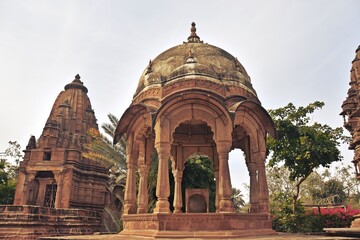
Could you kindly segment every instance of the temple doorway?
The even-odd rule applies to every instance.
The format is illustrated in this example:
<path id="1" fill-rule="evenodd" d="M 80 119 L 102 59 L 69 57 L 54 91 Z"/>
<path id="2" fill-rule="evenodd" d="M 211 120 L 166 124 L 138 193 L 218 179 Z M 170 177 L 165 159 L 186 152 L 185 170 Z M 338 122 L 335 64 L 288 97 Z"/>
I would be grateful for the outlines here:
<path id="1" fill-rule="evenodd" d="M 34 205 L 52 208 L 56 207 L 55 206 L 56 195 L 57 189 L 57 185 L 53 172 L 49 171 L 40 171 L 36 173 L 34 180 L 31 181 L 29 185 L 29 191 L 27 203 L 29 205 Z"/>

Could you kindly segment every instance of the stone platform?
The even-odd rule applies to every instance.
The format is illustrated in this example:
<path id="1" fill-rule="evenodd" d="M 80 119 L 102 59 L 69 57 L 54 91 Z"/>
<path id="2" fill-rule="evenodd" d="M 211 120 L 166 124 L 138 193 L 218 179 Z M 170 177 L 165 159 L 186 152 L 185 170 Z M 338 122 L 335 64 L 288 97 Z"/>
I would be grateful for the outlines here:
<path id="1" fill-rule="evenodd" d="M 47 208 L 36 206 L 25 205 L 21 206 L 7 205 L 0 205 L 0 239 L 14 240 L 23 239 L 36 239 L 43 236 L 56 236 L 90 234 L 100 231 L 101 221 L 101 214 L 98 212 L 79 209 L 61 209 Z"/>
<path id="2" fill-rule="evenodd" d="M 340 236 L 357 237 L 359 240 L 360 238 L 360 227 L 356 228 L 350 227 L 352 228 L 324 228 L 324 230 L 327 234 L 336 236 Z"/>
<path id="3" fill-rule="evenodd" d="M 278 235 L 274 235 L 266 236 L 267 235 L 236 238 L 232 238 L 231 240 L 251 240 L 249 239 L 256 240 L 300 240 L 304 239 L 319 240 L 354 240 L 360 238 L 354 237 L 328 236 L 324 235 L 315 235 L 299 234 L 279 233 Z M 111 234 L 107 235 L 97 235 L 75 236 L 53 237 L 39 238 L 42 240 L 150 240 L 155 238 L 147 237 L 143 237 L 125 236 L 117 234 Z M 208 238 L 176 238 L 176 240 L 205 240 Z M 171 240 L 175 238 L 165 238 L 161 240 Z M 218 240 L 222 240 L 224 238 L 217 238 Z"/>
<path id="4" fill-rule="evenodd" d="M 123 215 L 124 230 L 119 235 L 126 236 L 151 237 L 156 238 L 202 238 L 223 239 L 259 235 L 273 235 L 277 233 L 271 229 L 271 216 L 268 214 L 253 214 L 231 213 L 188 213 L 170 214 L 155 213 L 151 214 L 145 214 Z"/>

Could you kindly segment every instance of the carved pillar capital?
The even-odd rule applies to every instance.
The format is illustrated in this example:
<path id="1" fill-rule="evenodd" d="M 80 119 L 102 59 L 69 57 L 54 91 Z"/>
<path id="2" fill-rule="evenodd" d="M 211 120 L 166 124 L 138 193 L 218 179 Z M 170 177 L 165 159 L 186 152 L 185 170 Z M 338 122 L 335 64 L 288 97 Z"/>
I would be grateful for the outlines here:
<path id="1" fill-rule="evenodd" d="M 142 164 L 138 166 L 139 175 L 142 176 L 148 175 L 149 171 L 149 165 L 145 164 Z"/>
<path id="2" fill-rule="evenodd" d="M 181 169 L 182 170 L 179 169 L 175 169 L 177 170 L 173 170 L 172 172 L 174 176 L 174 178 L 180 179 L 178 178 L 182 179 L 183 175 L 183 170 Z"/>

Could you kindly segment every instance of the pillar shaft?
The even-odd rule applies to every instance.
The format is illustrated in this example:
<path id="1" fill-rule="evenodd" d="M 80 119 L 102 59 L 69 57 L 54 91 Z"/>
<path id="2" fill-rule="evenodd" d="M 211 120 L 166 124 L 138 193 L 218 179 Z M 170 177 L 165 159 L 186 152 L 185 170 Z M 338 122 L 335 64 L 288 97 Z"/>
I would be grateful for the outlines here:
<path id="1" fill-rule="evenodd" d="M 168 143 L 157 143 L 156 146 L 158 153 L 158 173 L 156 193 L 157 198 L 158 198 L 155 209 L 154 208 L 154 213 L 170 213 L 170 205 L 168 199 L 170 195 L 169 177 L 168 162 L 170 155 L 170 144 Z"/>
<path id="2" fill-rule="evenodd" d="M 173 172 L 175 184 L 174 195 L 174 199 L 173 203 L 174 209 L 174 213 L 180 213 L 183 211 L 181 210 L 183 203 L 182 194 L 181 181 L 182 183 L 183 170 L 174 170 Z"/>
<path id="3" fill-rule="evenodd" d="M 230 144 L 219 144 L 218 147 L 219 169 L 219 196 L 220 200 L 219 205 L 219 212 L 235 212 L 231 198 L 232 190 L 230 176 L 228 161 L 229 150 L 230 148 Z"/>
<path id="4" fill-rule="evenodd" d="M 61 207 L 64 208 L 69 208 L 70 206 L 70 201 L 72 192 L 73 176 L 73 170 L 71 169 L 65 169 L 63 173 L 62 190 L 61 198 L 59 198 L 59 201 L 61 201 Z"/>
<path id="5" fill-rule="evenodd" d="M 19 174 L 16 188 L 14 200 L 14 205 L 26 205 L 28 200 L 29 184 L 34 180 L 35 176 L 35 174 L 30 174 L 29 172 L 27 176 L 23 171 L 19 171 Z"/>
<path id="6" fill-rule="evenodd" d="M 215 204 L 216 212 L 219 212 L 219 199 L 220 201 L 219 196 L 219 170 L 216 170 L 215 168 L 216 187 L 215 198 Z"/>
<path id="7" fill-rule="evenodd" d="M 253 213 L 259 212 L 259 208 L 258 189 L 258 175 L 257 177 L 258 172 L 254 163 L 248 163 L 248 168 L 250 179 L 250 194 L 249 192 L 250 198 L 250 212 Z"/>
<path id="8" fill-rule="evenodd" d="M 138 206 L 137 213 L 145 213 L 147 212 L 148 200 L 148 186 L 147 181 L 149 170 L 149 165 L 145 165 L 145 164 L 139 166 L 139 173 L 140 177 L 139 184 L 138 203 Z"/>
<path id="9" fill-rule="evenodd" d="M 260 212 L 269 212 L 269 195 L 266 177 L 265 167 L 265 163 L 264 162 L 260 162 L 258 165 L 258 175 L 259 189 L 259 193 L 261 197 L 260 202 Z"/>
<path id="10" fill-rule="evenodd" d="M 63 184 L 63 179 L 62 175 L 59 174 L 61 173 L 56 173 L 55 175 L 55 179 L 57 184 L 57 188 L 55 202 L 55 208 L 62 208 L 61 203 L 62 196 Z"/>
<path id="11" fill-rule="evenodd" d="M 124 209 L 124 214 L 132 214 L 136 213 L 136 207 L 135 203 L 136 199 L 136 187 L 135 164 L 130 162 L 128 162 L 127 165 L 128 170 L 126 182 L 125 196 L 124 197 L 125 202 Z M 129 158 L 131 157 L 129 156 L 128 156 Z"/>

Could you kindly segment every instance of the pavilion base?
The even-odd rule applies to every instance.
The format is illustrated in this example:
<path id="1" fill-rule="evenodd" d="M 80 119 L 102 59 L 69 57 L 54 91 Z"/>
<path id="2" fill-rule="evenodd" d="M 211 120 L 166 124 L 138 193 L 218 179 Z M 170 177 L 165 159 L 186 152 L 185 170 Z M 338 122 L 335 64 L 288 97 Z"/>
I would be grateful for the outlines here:
<path id="1" fill-rule="evenodd" d="M 28 205 L 0 205 L 0 239 L 15 240 L 23 239 L 26 240 L 37 239 L 41 237 L 50 236 L 79 235 L 92 234 L 95 232 L 99 232 L 101 228 L 101 215 L 99 212 L 80 209 L 59 209 Z"/>
<path id="2" fill-rule="evenodd" d="M 203 238 L 226 239 L 250 236 L 271 235 L 277 234 L 271 227 L 271 218 L 270 214 L 252 214 L 230 213 L 193 213 L 167 214 L 155 213 L 153 214 L 145 214 L 123 215 L 123 221 L 124 229 L 119 235 L 124 235 L 138 237 L 151 237 L 155 239 L 162 238 Z"/>

